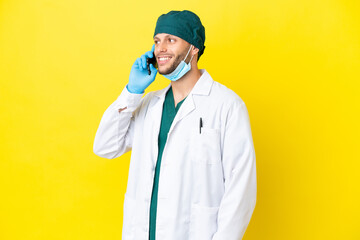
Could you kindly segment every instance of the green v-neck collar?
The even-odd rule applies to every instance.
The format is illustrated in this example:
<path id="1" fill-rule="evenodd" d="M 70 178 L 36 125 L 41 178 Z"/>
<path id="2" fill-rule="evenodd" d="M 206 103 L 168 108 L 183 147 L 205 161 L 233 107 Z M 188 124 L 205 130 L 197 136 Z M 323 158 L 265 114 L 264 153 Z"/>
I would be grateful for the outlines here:
<path id="1" fill-rule="evenodd" d="M 167 103 L 167 109 L 171 110 L 171 112 L 176 114 L 184 101 L 185 101 L 186 97 L 176 105 L 176 108 L 175 105 L 174 98 L 173 94 L 172 87 L 170 87 L 166 95 L 165 103 L 166 101 Z"/>

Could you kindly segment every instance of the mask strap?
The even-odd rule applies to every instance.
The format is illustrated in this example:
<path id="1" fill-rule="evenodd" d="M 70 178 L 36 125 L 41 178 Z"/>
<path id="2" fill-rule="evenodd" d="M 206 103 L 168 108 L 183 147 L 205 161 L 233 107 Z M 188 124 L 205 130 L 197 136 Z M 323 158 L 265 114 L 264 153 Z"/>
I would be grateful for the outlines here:
<path id="1" fill-rule="evenodd" d="M 194 55 L 193 54 L 189 62 L 190 63 Z"/>
<path id="2" fill-rule="evenodd" d="M 191 45 L 186 56 L 183 61 L 185 61 L 191 49 L 192 45 Z M 191 57 L 191 59 L 192 59 L 192 58 Z M 190 61 L 191 61 L 191 60 L 190 59 Z"/>

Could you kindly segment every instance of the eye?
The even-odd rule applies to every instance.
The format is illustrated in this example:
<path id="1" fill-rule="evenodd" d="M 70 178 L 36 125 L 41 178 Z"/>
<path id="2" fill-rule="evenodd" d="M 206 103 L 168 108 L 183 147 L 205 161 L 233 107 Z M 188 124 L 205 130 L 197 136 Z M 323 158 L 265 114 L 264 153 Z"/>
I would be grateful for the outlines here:
<path id="1" fill-rule="evenodd" d="M 170 43 L 171 42 L 175 42 L 175 39 L 169 38 Z"/>
<path id="2" fill-rule="evenodd" d="M 156 40 L 153 42 L 156 44 L 159 42 Z"/>

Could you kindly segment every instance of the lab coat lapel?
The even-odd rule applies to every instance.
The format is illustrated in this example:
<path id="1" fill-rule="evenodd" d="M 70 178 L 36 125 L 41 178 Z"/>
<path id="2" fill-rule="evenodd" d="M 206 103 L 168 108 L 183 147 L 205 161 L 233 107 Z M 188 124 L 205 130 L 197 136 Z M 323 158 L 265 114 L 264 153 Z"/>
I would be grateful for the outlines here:
<path id="1" fill-rule="evenodd" d="M 165 98 L 166 93 L 167 91 L 171 86 L 171 84 L 170 84 L 165 88 L 160 90 L 153 93 L 154 95 L 154 100 L 152 101 L 155 101 L 153 105 L 149 107 L 148 113 L 149 112 L 151 116 L 151 117 L 154 122 L 154 128 L 159 131 L 161 119 L 162 115 L 163 105 Z"/>
<path id="2" fill-rule="evenodd" d="M 199 69 L 202 74 L 201 76 L 181 106 L 175 117 L 171 126 L 168 134 L 171 134 L 172 131 L 177 124 L 179 122 L 193 111 L 196 109 L 196 104 L 194 99 L 194 95 L 209 95 L 213 82 L 212 78 L 205 69 Z M 171 83 L 165 88 L 154 92 L 154 104 L 149 107 L 148 111 L 151 116 L 152 136 L 151 135 L 152 153 L 152 162 L 155 166 L 157 160 L 158 150 L 158 138 L 161 122 L 163 107 L 164 102 L 166 93 L 171 86 Z"/>
<path id="3" fill-rule="evenodd" d="M 209 95 L 213 82 L 212 78 L 210 76 L 205 69 L 199 69 L 202 74 L 198 81 L 196 83 L 191 91 L 181 106 L 176 115 L 170 128 L 169 133 L 170 134 L 177 123 L 192 112 L 196 107 L 196 105 L 193 96 L 196 95 Z"/>
<path id="4" fill-rule="evenodd" d="M 170 87 L 172 85 L 170 84 L 165 88 L 154 92 L 154 100 L 153 98 L 154 103 L 153 105 L 149 107 L 148 111 L 151 117 L 150 119 L 152 124 L 148 125 L 152 127 L 151 131 L 152 157 L 152 164 L 155 165 L 157 160 L 158 150 L 158 137 L 160 129 L 162 114 L 163 109 L 163 105 L 165 98 L 166 93 Z"/>
<path id="5" fill-rule="evenodd" d="M 175 117 L 169 131 L 169 135 L 171 133 L 175 125 L 182 119 L 189 114 L 195 109 L 195 105 L 192 94 L 189 94 L 188 96 L 183 103 L 175 116 Z"/>

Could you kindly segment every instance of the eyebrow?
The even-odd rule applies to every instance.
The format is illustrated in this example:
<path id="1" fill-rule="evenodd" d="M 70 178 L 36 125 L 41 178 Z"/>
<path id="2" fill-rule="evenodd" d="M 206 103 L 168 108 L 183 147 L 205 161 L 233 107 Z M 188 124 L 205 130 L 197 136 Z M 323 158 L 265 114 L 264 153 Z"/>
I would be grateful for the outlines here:
<path id="1" fill-rule="evenodd" d="M 164 38 L 166 38 L 170 36 L 173 36 L 169 34 L 165 35 Z M 160 39 L 158 37 L 154 37 L 154 41 L 156 39 Z"/>

